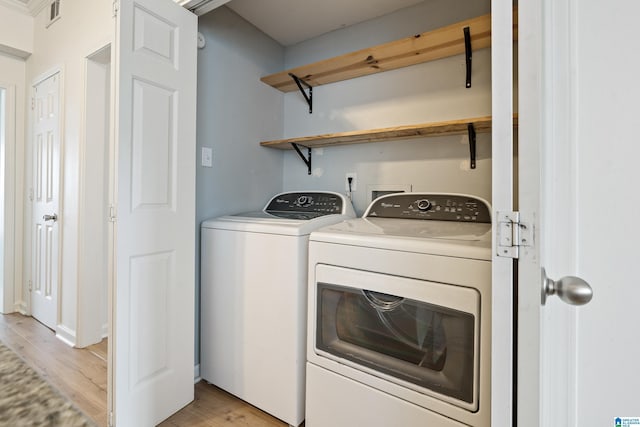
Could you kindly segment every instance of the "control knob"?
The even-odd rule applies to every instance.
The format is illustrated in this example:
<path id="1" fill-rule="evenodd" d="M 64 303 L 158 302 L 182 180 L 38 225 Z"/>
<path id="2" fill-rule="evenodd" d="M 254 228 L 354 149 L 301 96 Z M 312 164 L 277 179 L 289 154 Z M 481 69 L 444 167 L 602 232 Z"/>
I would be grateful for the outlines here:
<path id="1" fill-rule="evenodd" d="M 295 204 L 296 205 L 300 207 L 302 207 L 310 205 L 312 202 L 312 198 L 304 195 L 301 195 L 296 199 Z"/>
<path id="2" fill-rule="evenodd" d="M 431 203 L 429 200 L 425 199 L 422 199 L 417 201 L 417 206 L 420 211 L 426 211 L 430 209 L 431 207 Z"/>

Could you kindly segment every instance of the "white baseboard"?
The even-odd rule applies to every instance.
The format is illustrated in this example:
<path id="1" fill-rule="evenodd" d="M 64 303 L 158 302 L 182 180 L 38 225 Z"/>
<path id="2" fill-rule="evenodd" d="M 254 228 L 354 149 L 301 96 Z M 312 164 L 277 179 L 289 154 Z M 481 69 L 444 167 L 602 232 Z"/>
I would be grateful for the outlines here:
<path id="1" fill-rule="evenodd" d="M 199 382 L 201 381 L 200 372 L 200 364 L 196 364 L 194 367 L 194 384 Z"/>
<path id="2" fill-rule="evenodd" d="M 14 307 L 17 312 L 25 316 L 28 316 L 27 306 L 26 303 L 22 302 L 18 302 L 20 303 L 16 303 Z"/>
<path id="3" fill-rule="evenodd" d="M 106 324 L 102 325 L 102 338 L 108 338 L 108 323 L 104 323 Z"/>
<path id="4" fill-rule="evenodd" d="M 76 332 L 63 325 L 58 325 L 56 328 L 56 337 L 71 347 L 75 347 L 77 343 L 76 338 Z"/>

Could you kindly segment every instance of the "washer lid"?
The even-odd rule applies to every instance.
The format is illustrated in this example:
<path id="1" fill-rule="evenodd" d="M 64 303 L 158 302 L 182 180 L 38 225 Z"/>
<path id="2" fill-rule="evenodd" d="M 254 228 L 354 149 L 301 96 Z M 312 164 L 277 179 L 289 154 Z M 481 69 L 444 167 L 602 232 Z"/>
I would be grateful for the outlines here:
<path id="1" fill-rule="evenodd" d="M 311 219 L 287 219 L 279 218 L 261 211 L 235 215 L 223 216 L 205 221 L 201 224 L 203 229 L 214 229 L 245 232 L 298 236 L 308 235 L 313 231 L 319 228 L 339 222 L 354 217 L 343 215 L 325 215 Z"/>
<path id="2" fill-rule="evenodd" d="M 310 234 L 313 230 L 348 219 L 356 217 L 351 202 L 345 196 L 338 193 L 317 191 L 305 192 L 296 191 L 277 194 L 270 200 L 262 211 L 250 212 L 224 216 L 202 222 L 202 229 L 218 229 L 297 236 Z"/>

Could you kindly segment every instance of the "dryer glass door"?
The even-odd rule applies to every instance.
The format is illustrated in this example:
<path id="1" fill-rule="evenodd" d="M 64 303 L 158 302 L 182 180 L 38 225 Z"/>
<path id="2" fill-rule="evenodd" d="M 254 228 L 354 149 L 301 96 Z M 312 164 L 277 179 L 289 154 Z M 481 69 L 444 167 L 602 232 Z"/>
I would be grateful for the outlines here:
<path id="1" fill-rule="evenodd" d="M 350 272 L 344 277 L 349 283 L 339 277 L 316 284 L 316 349 L 334 358 L 339 358 L 409 384 L 420 390 L 428 390 L 468 405 L 475 406 L 475 382 L 476 378 L 479 310 L 479 296 L 476 290 L 411 279 L 361 272 L 365 277 L 358 278 L 350 277 L 354 270 L 332 268 Z"/>

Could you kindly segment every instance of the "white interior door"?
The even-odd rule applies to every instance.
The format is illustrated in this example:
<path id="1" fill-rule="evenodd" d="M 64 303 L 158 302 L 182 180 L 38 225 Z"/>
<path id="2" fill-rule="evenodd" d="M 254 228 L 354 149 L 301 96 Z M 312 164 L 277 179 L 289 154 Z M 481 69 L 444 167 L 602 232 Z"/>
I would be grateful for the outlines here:
<path id="1" fill-rule="evenodd" d="M 55 73 L 34 86 L 33 91 L 33 184 L 33 198 L 31 228 L 32 244 L 31 314 L 42 323 L 54 330 L 57 324 L 58 305 L 59 257 L 59 216 L 60 160 L 60 142 L 59 73 Z"/>
<path id="2" fill-rule="evenodd" d="M 120 0 L 117 16 L 115 66 L 116 89 L 115 134 L 116 179 L 115 194 L 117 217 L 115 224 L 115 283 L 113 287 L 113 398 L 115 425 L 120 426 L 154 426 L 193 400 L 194 344 L 195 184 L 195 137 L 197 17 L 169 0 Z"/>
<path id="3" fill-rule="evenodd" d="M 640 289 L 634 269 L 638 259 L 637 242 L 640 236 L 635 214 L 640 206 L 640 197 L 635 189 L 636 160 L 640 155 L 640 148 L 635 140 L 640 88 L 635 82 L 640 59 L 636 54 L 635 18 L 640 15 L 640 3 L 618 0 L 604 4 L 595 0 L 547 0 L 525 12 L 521 6 L 520 30 L 526 21 L 538 35 L 538 47 L 520 44 L 521 55 L 534 59 L 524 66 L 520 61 L 520 71 L 541 76 L 521 86 L 520 99 L 528 96 L 539 100 L 539 108 L 529 114 L 520 111 L 520 123 L 530 120 L 540 126 L 539 140 L 528 140 L 539 147 L 540 214 L 542 219 L 539 240 L 541 250 L 540 263 L 554 280 L 569 275 L 579 276 L 591 284 L 594 294 L 592 301 L 583 307 L 570 306 L 551 296 L 544 308 L 539 305 L 539 273 L 521 277 L 520 288 L 528 287 L 521 301 L 520 319 L 528 323 L 540 322 L 537 336 L 533 328 L 526 334 L 520 333 L 518 341 L 528 343 L 528 351 L 519 353 L 519 364 L 531 373 L 527 382 L 519 378 L 521 393 L 518 398 L 519 426 L 595 426 L 640 425 L 640 401 L 636 385 L 640 383 L 637 303 L 640 299 Z M 538 184 L 521 177 L 521 190 L 528 191 Z M 521 134 L 532 130 L 520 128 Z M 533 382 L 534 390 L 526 395 Z"/>

